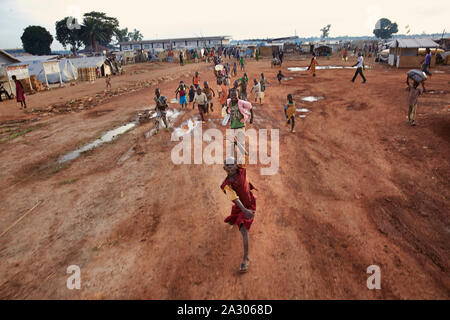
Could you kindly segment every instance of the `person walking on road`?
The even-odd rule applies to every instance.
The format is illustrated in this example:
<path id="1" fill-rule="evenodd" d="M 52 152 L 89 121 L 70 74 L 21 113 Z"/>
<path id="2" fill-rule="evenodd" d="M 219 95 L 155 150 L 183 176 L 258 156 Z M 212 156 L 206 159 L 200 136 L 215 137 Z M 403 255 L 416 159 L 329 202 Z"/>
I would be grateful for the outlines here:
<path id="1" fill-rule="evenodd" d="M 358 74 L 360 74 L 363 79 L 363 83 L 366 83 L 366 79 L 363 74 L 362 70 L 365 68 L 364 63 L 364 59 L 361 53 L 360 51 L 358 54 L 358 60 L 356 64 L 352 66 L 354 67 L 356 66 L 357 68 L 353 78 L 351 81 L 354 82 Z"/>

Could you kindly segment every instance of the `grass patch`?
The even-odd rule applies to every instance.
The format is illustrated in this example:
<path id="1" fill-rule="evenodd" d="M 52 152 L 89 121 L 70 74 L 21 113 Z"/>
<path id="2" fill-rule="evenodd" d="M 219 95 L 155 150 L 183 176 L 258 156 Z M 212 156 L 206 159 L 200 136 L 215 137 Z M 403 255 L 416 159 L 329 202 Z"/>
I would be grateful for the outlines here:
<path id="1" fill-rule="evenodd" d="M 74 179 L 64 180 L 61 184 L 63 185 L 75 183 L 78 179 L 79 178 L 72 178 Z"/>
<path id="2" fill-rule="evenodd" d="M 24 135 L 36 129 L 36 127 L 28 127 L 15 132 L 4 138 L 0 140 L 0 144 L 3 144 L 16 138 Z M 5 133 L 9 133 L 9 130 L 6 130 Z"/>

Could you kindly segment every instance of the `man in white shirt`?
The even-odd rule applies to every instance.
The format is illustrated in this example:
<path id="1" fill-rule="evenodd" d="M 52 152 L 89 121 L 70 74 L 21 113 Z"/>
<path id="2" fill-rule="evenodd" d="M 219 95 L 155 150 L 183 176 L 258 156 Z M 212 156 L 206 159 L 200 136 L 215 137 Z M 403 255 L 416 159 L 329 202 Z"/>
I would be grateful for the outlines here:
<path id="1" fill-rule="evenodd" d="M 363 79 L 363 83 L 367 82 L 366 81 L 366 79 L 364 76 L 362 71 L 364 67 L 364 59 L 361 53 L 359 51 L 358 56 L 358 62 L 354 65 L 352 66 L 354 67 L 356 66 L 357 68 L 354 76 L 352 80 L 350 81 L 354 82 L 358 74 L 360 74 Z"/>

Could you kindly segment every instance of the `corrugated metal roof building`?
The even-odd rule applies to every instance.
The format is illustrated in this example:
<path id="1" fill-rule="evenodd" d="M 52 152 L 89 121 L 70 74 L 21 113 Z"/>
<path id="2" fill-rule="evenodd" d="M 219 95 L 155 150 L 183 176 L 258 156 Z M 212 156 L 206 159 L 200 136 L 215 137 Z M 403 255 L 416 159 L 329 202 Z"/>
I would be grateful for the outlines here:
<path id="1" fill-rule="evenodd" d="M 424 56 L 419 55 L 419 49 L 424 48 L 437 48 L 440 46 L 430 38 L 413 38 L 409 39 L 396 39 L 388 43 L 389 48 L 389 56 L 388 63 L 393 66 L 400 68 L 420 67 L 422 60 L 424 60 Z M 436 53 L 432 51 L 432 55 L 431 66 L 434 67 L 436 60 Z"/>

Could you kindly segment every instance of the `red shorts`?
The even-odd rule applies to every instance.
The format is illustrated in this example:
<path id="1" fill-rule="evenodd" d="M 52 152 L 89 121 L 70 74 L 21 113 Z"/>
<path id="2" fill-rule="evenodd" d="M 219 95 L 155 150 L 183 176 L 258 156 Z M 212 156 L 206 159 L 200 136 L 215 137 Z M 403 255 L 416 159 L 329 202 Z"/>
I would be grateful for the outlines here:
<path id="1" fill-rule="evenodd" d="M 242 225 L 248 230 L 250 230 L 250 228 L 254 219 L 255 218 L 249 219 L 247 219 L 245 215 L 241 210 L 238 205 L 234 204 L 232 208 L 230 216 L 226 217 L 224 221 L 225 223 L 229 223 L 231 225 L 237 225 L 239 229 Z M 249 209 L 253 210 L 254 214 L 256 213 L 256 201 L 255 197 L 253 197 L 252 202 L 252 204 Z"/>

